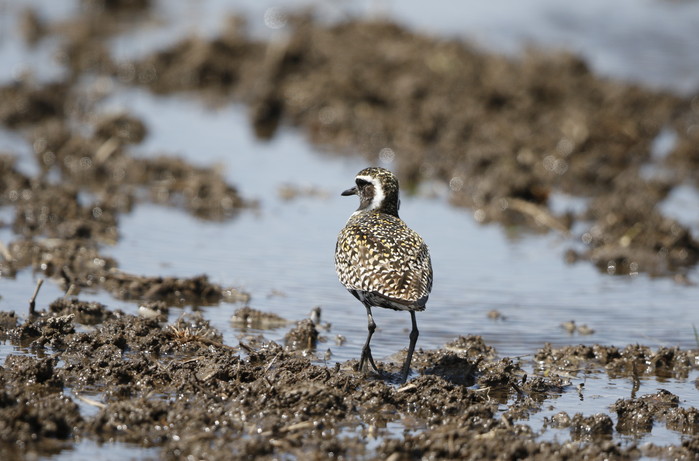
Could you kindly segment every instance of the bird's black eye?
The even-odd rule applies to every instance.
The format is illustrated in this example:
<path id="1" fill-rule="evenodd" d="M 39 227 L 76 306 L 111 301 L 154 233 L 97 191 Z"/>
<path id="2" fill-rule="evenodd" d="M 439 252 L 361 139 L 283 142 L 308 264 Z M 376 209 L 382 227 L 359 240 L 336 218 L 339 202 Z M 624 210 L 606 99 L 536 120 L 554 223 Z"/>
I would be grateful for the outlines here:
<path id="1" fill-rule="evenodd" d="M 360 187 L 360 188 L 369 184 L 369 183 L 370 182 L 360 178 L 357 178 L 356 181 L 355 180 L 357 186 Z"/>

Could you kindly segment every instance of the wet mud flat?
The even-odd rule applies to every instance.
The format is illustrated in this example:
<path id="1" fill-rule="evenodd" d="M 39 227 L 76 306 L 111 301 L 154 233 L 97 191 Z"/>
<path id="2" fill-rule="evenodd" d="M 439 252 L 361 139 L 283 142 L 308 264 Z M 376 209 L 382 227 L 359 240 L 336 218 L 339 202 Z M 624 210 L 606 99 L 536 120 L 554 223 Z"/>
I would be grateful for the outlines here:
<path id="1" fill-rule="evenodd" d="M 644 377 L 686 379 L 697 366 L 698 351 L 669 348 L 580 346 L 532 351 L 533 360 L 501 357 L 477 336 L 456 338 L 439 350 L 419 350 L 413 360 L 413 378 L 403 387 L 395 383 L 400 359 L 381 363 L 383 376 L 364 376 L 354 371 L 356 360 L 327 367 L 315 346 L 325 333 L 309 320 L 281 319 L 248 308 L 235 313 L 236 329 L 271 327 L 288 329 L 284 345 L 247 334 L 238 344 L 225 344 L 203 315 L 188 314 L 168 324 L 168 309 L 249 302 L 250 294 L 210 282 L 206 275 L 184 278 L 126 273 L 102 250 L 119 239 L 119 218 L 143 203 L 179 208 L 203 220 L 230 220 L 259 206 L 212 167 L 195 166 L 168 153 L 133 156 L 133 149 L 148 135 L 147 123 L 130 113 L 101 113 L 98 106 L 110 90 L 137 85 L 163 95 L 184 93 L 222 104 L 241 102 L 249 107 L 251 122 L 260 138 L 270 138 L 281 123 L 296 126 L 336 155 L 350 152 L 392 160 L 408 192 L 426 179 L 448 183 L 453 203 L 472 208 L 475 219 L 571 234 L 575 223 L 586 229 L 569 237 L 586 245 L 569 251 L 568 259 L 588 259 L 610 274 L 642 272 L 681 277 L 699 258 L 699 245 L 688 227 L 662 214 L 658 206 L 671 190 L 683 184 L 697 185 L 699 105 L 696 100 L 597 78 L 576 56 L 532 54 L 516 60 L 484 54 L 462 43 L 423 36 L 387 22 L 350 20 L 336 25 L 321 24 L 310 15 L 289 16 L 289 36 L 269 43 L 252 38 L 238 17 L 216 38 L 186 37 L 170 47 L 130 62 L 119 62 L 110 55 L 108 39 L 138 28 L 138 17 L 157 14 L 149 2 L 85 2 L 78 15 L 64 24 L 47 23 L 32 9 L 23 14 L 24 39 L 29 43 L 52 39 L 61 43 L 62 80 L 40 83 L 29 74 L 0 87 L 0 123 L 31 144 L 33 172 L 20 168 L 17 152 L 0 153 L 0 206 L 12 213 L 1 225 L 12 232 L 13 240 L 0 243 L 0 277 L 11 277 L 28 270 L 63 288 L 65 296 L 28 314 L 26 305 L 0 314 L 0 338 L 25 352 L 8 356 L 0 369 L 0 440 L 4 459 L 56 453 L 84 440 L 127 443 L 158 448 L 161 458 L 229 459 L 233 457 L 410 459 L 419 458 L 484 459 L 635 459 L 642 456 L 676 459 L 699 458 L 699 411 L 680 405 L 685 396 L 660 391 L 619 400 L 607 411 L 596 415 L 557 413 L 547 427 L 569 430 L 569 441 L 542 441 L 526 420 L 565 392 L 580 392 L 575 381 L 581 370 L 596 370 L 632 383 Z M 670 446 L 620 444 L 619 435 L 642 436 L 658 426 L 682 434 L 682 443 Z M 101 304 L 81 301 L 81 293 L 100 290 L 138 306 L 142 316 L 129 315 Z M 588 199 L 585 211 L 557 216 L 549 208 L 549 197 L 558 191 Z M 677 138 L 664 156 L 653 152 L 653 142 L 664 129 Z M 656 177 L 643 174 L 650 165 L 665 173 Z"/>
<path id="2" fill-rule="evenodd" d="M 681 96 L 595 76 L 580 57 L 532 51 L 516 59 L 484 53 L 463 42 L 425 36 L 389 22 L 348 19 L 332 25 L 314 19 L 313 13 L 282 15 L 283 34 L 264 42 L 249 34 L 245 20 L 232 14 L 222 32 L 209 39 L 193 34 L 133 61 L 115 59 L 110 52 L 109 39 L 143 28 L 146 20 L 157 20 L 158 10 L 149 2 L 83 2 L 77 16 L 58 25 L 44 20 L 38 12 L 26 9 L 22 19 L 24 40 L 29 44 L 53 39 L 60 43 L 59 57 L 66 74 L 63 81 L 36 85 L 30 75 L 0 89 L 0 97 L 7 102 L 0 110 L 0 122 L 14 130 L 30 128 L 32 141 L 46 168 L 53 162 L 73 181 L 117 161 L 130 144 L 138 143 L 148 127 L 131 125 L 128 114 L 121 114 L 123 124 L 105 128 L 89 109 L 105 94 L 78 84 L 86 76 L 100 76 L 122 85 L 144 87 L 160 95 L 189 94 L 214 104 L 244 103 L 249 109 L 251 125 L 261 139 L 272 138 L 280 125 L 293 125 L 332 154 L 364 155 L 370 163 L 389 162 L 408 192 L 427 179 L 449 185 L 451 203 L 470 208 L 477 222 L 494 222 L 542 231 L 556 231 L 570 238 L 570 248 L 561 258 L 590 261 L 609 274 L 674 275 L 679 279 L 699 261 L 699 243 L 688 226 L 664 214 L 660 205 L 679 186 L 697 187 L 699 95 Z M 60 121 L 70 118 L 93 127 L 96 146 L 76 150 Z M 552 211 L 551 196 L 565 194 L 586 200 L 583 210 Z M 227 210 L 193 210 L 198 213 L 224 215 L 237 204 L 229 198 L 221 205 Z M 214 197 L 203 197 L 186 206 L 211 203 Z"/>
<path id="3" fill-rule="evenodd" d="M 200 314 L 188 314 L 171 323 L 111 311 L 104 305 L 60 298 L 28 321 L 20 321 L 15 313 L 0 313 L 0 334 L 4 340 L 25 346 L 33 354 L 8 356 L 0 371 L 0 438 L 5 459 L 20 459 L 29 454 L 45 455 L 70 449 L 73 443 L 87 439 L 100 443 L 121 442 L 158 448 L 162 459 L 298 458 L 309 459 L 636 459 L 642 456 L 692 460 L 699 456 L 699 410 L 680 406 L 681 397 L 664 390 L 617 401 L 607 413 L 590 414 L 558 412 L 544 428 L 568 429 L 571 439 L 562 442 L 538 441 L 540 435 L 527 424 L 528 417 L 566 392 L 580 392 L 574 382 L 582 370 L 598 369 L 617 379 L 633 380 L 645 376 L 686 377 L 697 365 L 698 352 L 667 348 L 582 346 L 554 349 L 548 346 L 536 351 L 534 375 L 526 375 L 519 360 L 500 356 L 478 336 L 460 337 L 438 350 L 418 350 L 414 359 L 414 378 L 404 385 L 397 384 L 402 356 L 379 364 L 383 374 L 367 376 L 354 371 L 357 360 L 326 366 L 316 355 L 315 346 L 324 333 L 308 318 L 288 327 L 285 344 L 277 344 L 259 335 L 230 346 L 221 342 L 222 336 Z M 644 435 L 656 424 L 684 434 L 681 446 L 620 444 L 615 435 Z M 279 318 L 247 308 L 237 316 L 278 325 Z M 405 428 L 402 434 L 390 428 L 396 423 Z M 85 406 L 95 407 L 96 411 L 80 411 Z"/>

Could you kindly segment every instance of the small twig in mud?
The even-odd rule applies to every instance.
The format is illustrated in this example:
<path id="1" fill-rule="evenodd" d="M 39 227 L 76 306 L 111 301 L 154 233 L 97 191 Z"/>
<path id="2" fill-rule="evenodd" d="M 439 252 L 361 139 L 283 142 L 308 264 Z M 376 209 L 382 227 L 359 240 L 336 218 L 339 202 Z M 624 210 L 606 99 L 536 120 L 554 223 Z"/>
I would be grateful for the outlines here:
<path id="1" fill-rule="evenodd" d="M 34 316 L 35 314 L 36 298 L 41 287 L 43 283 L 43 278 L 39 278 L 37 282 L 35 289 L 32 296 L 29 301 L 29 314 L 30 316 Z"/>
<path id="2" fill-rule="evenodd" d="M 249 346 L 241 341 L 239 343 L 240 347 L 246 351 L 249 354 L 254 352 L 254 349 Z"/>
<path id="3" fill-rule="evenodd" d="M 486 387 L 475 389 L 473 389 L 470 391 L 478 393 L 481 392 L 486 392 L 486 393 L 490 391 L 491 389 L 491 387 L 490 386 Z"/>
<path id="4" fill-rule="evenodd" d="M 511 417 L 504 414 L 502 414 L 501 417 L 501 419 L 505 426 L 509 429 L 511 429 L 513 426 L 513 422 Z"/>
<path id="5" fill-rule="evenodd" d="M 107 405 L 101 402 L 80 395 L 76 393 L 74 393 L 75 397 L 85 403 L 99 408 L 101 409 L 106 408 Z"/>
<path id="6" fill-rule="evenodd" d="M 695 339 L 695 341 L 697 345 L 698 348 L 699 346 L 699 333 L 697 330 L 696 326 L 694 324 L 692 325 Z"/>
<path id="7" fill-rule="evenodd" d="M 628 247 L 637 236 L 642 232 L 644 227 L 642 223 L 636 223 L 626 231 L 623 236 L 621 236 L 619 240 L 619 244 L 623 247 Z"/>
<path id="8" fill-rule="evenodd" d="M 558 231 L 567 236 L 570 232 L 566 225 L 561 221 L 555 217 L 545 208 L 528 201 L 516 198 L 509 198 L 508 200 L 510 208 L 523 214 L 530 216 L 539 224 L 554 230 Z"/>
<path id="9" fill-rule="evenodd" d="M 274 357 L 265 368 L 263 375 L 267 375 L 266 374 L 270 369 L 273 365 L 280 355 L 281 354 L 278 354 L 274 356 Z"/>
<path id="10" fill-rule="evenodd" d="M 64 298 L 67 298 L 73 295 L 76 290 L 76 285 L 72 283 L 71 283 L 66 291 L 64 295 Z"/>
<path id="11" fill-rule="evenodd" d="M 117 151 L 120 145 L 119 141 L 116 137 L 111 137 L 106 141 L 98 148 L 94 157 L 94 161 L 98 166 L 104 164 L 108 160 L 111 155 Z"/>
<path id="12" fill-rule="evenodd" d="M 308 421 L 304 421 L 280 428 L 276 431 L 283 434 L 300 430 L 307 430 L 312 429 L 316 426 L 314 422 Z M 265 437 L 269 437 L 274 435 L 274 431 L 270 430 L 259 433 L 260 435 Z M 275 441 L 278 443 L 282 443 L 282 441 Z"/>
<path id="13" fill-rule="evenodd" d="M 490 400 L 490 396 L 489 393 L 491 389 L 491 387 L 482 387 L 484 388 L 474 389 L 473 392 L 479 393 L 484 392 L 489 403 Z"/>
<path id="14" fill-rule="evenodd" d="M 0 243 L 0 255 L 2 255 L 5 260 L 9 262 L 12 260 L 12 256 L 7 247 L 1 240 Z"/>
<path id="15" fill-rule="evenodd" d="M 74 282 L 76 278 L 71 269 L 66 265 L 64 265 L 61 270 L 61 274 L 67 283 L 68 283 L 69 287 L 68 292 L 72 287 L 73 289 Z"/>
<path id="16" fill-rule="evenodd" d="M 262 375 L 263 378 L 270 388 L 270 389 L 274 389 L 274 386 L 267 376 L 267 373 L 271 368 L 280 355 L 281 354 L 278 354 L 274 356 L 274 357 L 265 368 Z"/>
<path id="17" fill-rule="evenodd" d="M 299 430 L 306 430 L 315 428 L 315 423 L 311 421 L 303 421 L 298 423 L 287 426 L 280 428 L 279 431 L 283 433 L 288 432 Z"/>
<path id="18" fill-rule="evenodd" d="M 519 396 L 523 396 L 526 395 L 524 391 L 514 382 L 513 381 L 510 385 L 517 393 Z"/>
<path id="19" fill-rule="evenodd" d="M 404 392 L 417 388 L 418 387 L 414 384 L 408 384 L 400 388 L 395 392 L 399 393 Z"/>

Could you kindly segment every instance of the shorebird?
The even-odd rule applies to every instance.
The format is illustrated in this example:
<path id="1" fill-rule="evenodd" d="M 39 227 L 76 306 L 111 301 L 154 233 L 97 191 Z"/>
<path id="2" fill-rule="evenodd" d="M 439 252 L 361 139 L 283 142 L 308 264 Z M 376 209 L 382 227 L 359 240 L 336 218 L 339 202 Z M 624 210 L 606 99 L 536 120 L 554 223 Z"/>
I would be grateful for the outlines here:
<path id="1" fill-rule="evenodd" d="M 355 176 L 355 186 L 342 192 L 342 196 L 359 195 L 360 206 L 351 216 L 339 234 L 335 254 L 336 271 L 340 281 L 366 308 L 368 319 L 368 335 L 362 350 L 359 366 L 359 371 L 365 371 L 369 363 L 375 372 L 379 372 L 371 353 L 370 342 L 376 327 L 371 310 L 372 306 L 410 312 L 412 324 L 408 352 L 401 371 L 402 383 L 407 380 L 413 353 L 419 334 L 417 326 L 415 312 L 424 310 L 432 287 L 433 275 L 428 248 L 422 238 L 399 218 L 398 212 L 400 204 L 398 179 L 389 171 L 383 168 L 373 167 L 364 169 Z"/>

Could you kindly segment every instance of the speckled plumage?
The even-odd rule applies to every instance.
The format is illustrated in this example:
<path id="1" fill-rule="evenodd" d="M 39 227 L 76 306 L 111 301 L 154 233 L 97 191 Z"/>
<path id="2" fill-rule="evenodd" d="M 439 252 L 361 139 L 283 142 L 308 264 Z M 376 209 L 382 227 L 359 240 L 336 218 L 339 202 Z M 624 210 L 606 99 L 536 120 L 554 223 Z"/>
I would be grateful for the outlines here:
<path id="1" fill-rule="evenodd" d="M 426 245 L 420 236 L 412 230 L 398 217 L 375 210 L 354 214 L 339 234 L 335 257 L 336 270 L 341 283 L 361 300 L 365 296 L 371 305 L 399 310 L 423 311 L 432 286 L 432 271 L 429 253 Z"/>
<path id="2" fill-rule="evenodd" d="M 366 306 L 369 323 L 369 335 L 362 353 L 361 368 L 367 361 L 376 369 L 370 352 L 369 343 L 375 327 L 371 312 L 371 306 L 410 311 L 413 327 L 408 355 L 403 371 L 404 381 L 407 376 L 410 360 L 418 334 L 414 312 L 424 310 L 432 287 L 433 276 L 429 252 L 424 240 L 398 217 L 399 202 L 399 182 L 391 172 L 382 168 L 366 168 L 356 175 L 356 187 L 345 191 L 341 195 L 359 195 L 360 204 L 338 236 L 335 255 L 335 264 L 339 281 Z"/>

